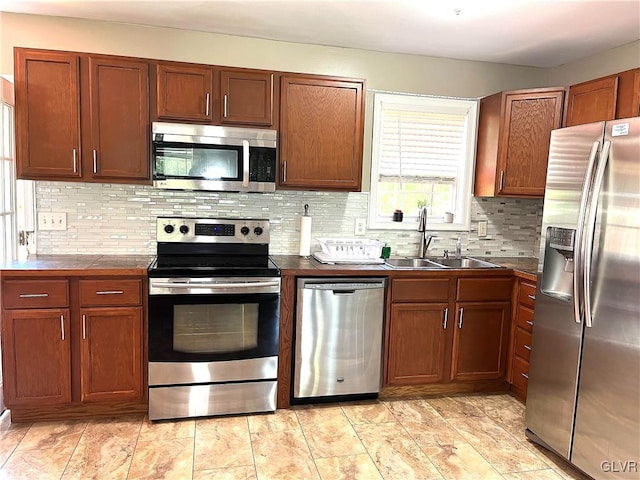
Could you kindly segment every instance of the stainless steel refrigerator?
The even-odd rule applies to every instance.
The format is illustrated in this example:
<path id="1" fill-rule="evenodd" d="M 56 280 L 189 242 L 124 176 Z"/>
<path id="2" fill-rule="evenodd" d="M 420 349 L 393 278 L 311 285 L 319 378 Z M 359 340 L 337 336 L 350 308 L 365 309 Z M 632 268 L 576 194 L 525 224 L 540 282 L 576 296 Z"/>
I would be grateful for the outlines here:
<path id="1" fill-rule="evenodd" d="M 541 243 L 526 414 L 527 436 L 554 451 L 594 478 L 640 479 L 640 117 L 558 129 L 552 132 L 551 138 L 541 237 Z"/>

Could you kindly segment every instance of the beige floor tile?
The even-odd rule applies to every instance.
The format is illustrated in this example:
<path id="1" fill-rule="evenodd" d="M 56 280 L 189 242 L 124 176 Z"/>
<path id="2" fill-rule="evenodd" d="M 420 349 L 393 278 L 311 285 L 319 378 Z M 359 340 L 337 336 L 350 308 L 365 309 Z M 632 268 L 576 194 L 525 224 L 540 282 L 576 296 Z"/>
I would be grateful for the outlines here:
<path id="1" fill-rule="evenodd" d="M 473 405 L 487 414 L 492 411 L 506 409 L 516 411 L 520 414 L 524 414 L 524 407 L 522 403 L 514 397 L 508 394 L 477 394 L 473 395 L 461 395 L 455 396 L 456 399 L 462 402 Z"/>
<path id="2" fill-rule="evenodd" d="M 193 480 L 256 480 L 257 478 L 255 468 L 254 466 L 244 466 L 240 467 L 234 467 L 222 469 L 205 470 L 201 471 L 195 471 L 193 475 Z"/>
<path id="3" fill-rule="evenodd" d="M 14 451 L 27 432 L 28 428 L 24 428 L 20 429 L 10 429 L 0 430 L 0 468 Z"/>
<path id="4" fill-rule="evenodd" d="M 465 417 L 448 420 L 472 446 L 497 470 L 501 473 L 509 473 L 545 469 L 546 465 L 539 457 L 527 449 L 522 447 L 516 439 L 488 417 Z"/>
<path id="5" fill-rule="evenodd" d="M 244 415 L 239 417 L 229 417 L 205 419 L 196 421 L 196 441 L 194 455 L 194 470 L 209 470 L 214 467 L 221 468 L 244 466 L 250 466 L 254 464 L 247 419 Z"/>
<path id="6" fill-rule="evenodd" d="M 415 442 L 398 423 L 386 423 L 384 424 L 374 424 L 358 425 L 354 427 L 383 478 L 387 480 L 432 479 L 442 478 L 440 474 Z"/>
<path id="7" fill-rule="evenodd" d="M 313 458 L 319 458 L 362 454 L 367 452 L 355 432 L 351 424 L 339 406 L 326 408 L 304 409 L 296 410 L 297 416 L 312 454 Z"/>
<path id="8" fill-rule="evenodd" d="M 556 472 L 552 469 L 546 469 L 542 470 L 533 471 L 505 474 L 502 476 L 507 480 L 562 480 L 562 477 Z"/>
<path id="9" fill-rule="evenodd" d="M 395 419 L 393 415 L 384 403 L 377 401 L 370 402 L 366 402 L 350 404 L 345 404 L 341 405 L 342 409 L 344 413 L 352 424 L 385 423 L 393 422 Z"/>
<path id="10" fill-rule="evenodd" d="M 413 438 L 419 446 L 425 446 L 435 444 L 446 444 L 465 443 L 465 441 L 455 429 L 425 400 L 408 400 L 406 401 L 395 401 L 387 403 L 388 408 L 390 409 L 395 417 Z"/>
<path id="11" fill-rule="evenodd" d="M 70 422 L 45 422 L 33 424 L 29 429 L 22 440 L 17 447 L 17 450 L 41 450 L 58 447 L 65 448 L 72 448 L 76 446 L 88 423 L 84 422 L 68 421 Z"/>
<path id="12" fill-rule="evenodd" d="M 135 450 L 127 479 L 131 480 L 146 479 L 152 480 L 157 479 L 170 479 L 181 480 L 191 478 L 193 469 L 194 438 L 175 438 L 166 440 L 138 441 Z"/>
<path id="13" fill-rule="evenodd" d="M 431 398 L 426 401 L 445 419 L 469 416 L 483 416 L 484 412 L 476 406 L 463 401 L 456 397 L 444 397 L 440 398 Z"/>
<path id="14" fill-rule="evenodd" d="M 559 474 L 563 479 L 570 480 L 589 480 L 589 477 L 585 475 L 571 465 L 561 457 L 550 451 L 528 440 L 520 443 L 520 445 L 537 455 L 540 459 Z"/>
<path id="15" fill-rule="evenodd" d="M 128 442 L 137 440 L 140 431 L 144 416 L 140 415 L 135 416 L 115 417 L 100 418 L 90 421 L 83 434 L 83 438 L 90 441 L 94 436 L 98 437 L 109 436 L 117 437 L 120 442 Z"/>
<path id="16" fill-rule="evenodd" d="M 361 454 L 352 456 L 321 458 L 323 459 L 316 459 L 315 462 L 322 480 L 383 480 L 377 468 L 371 458 L 368 454 Z"/>
<path id="17" fill-rule="evenodd" d="M 434 445 L 422 448 L 426 455 L 447 480 L 455 480 L 459 479 L 470 480 L 485 480 L 502 479 L 502 476 L 469 444 L 458 444 L 438 446 Z"/>
<path id="18" fill-rule="evenodd" d="M 279 431 L 299 428 L 298 420 L 295 411 L 291 409 L 278 409 L 272 414 L 267 414 L 251 415 L 247 417 L 249 426 L 250 433 L 259 433 L 265 431 Z"/>
<path id="19" fill-rule="evenodd" d="M 282 431 L 267 431 L 251 434 L 251 439 L 255 460 L 257 475 L 260 480 L 268 480 L 319 479 L 318 473 L 307 444 L 303 435 L 302 430 L 298 429 Z"/>
<path id="20" fill-rule="evenodd" d="M 19 429 L 24 430 L 28 430 L 32 423 L 12 423 L 11 418 L 11 414 L 10 410 L 5 410 L 0 416 L 0 431 L 9 430 L 17 430 Z"/>
<path id="21" fill-rule="evenodd" d="M 195 420 L 179 420 L 173 421 L 151 422 L 146 416 L 140 428 L 138 440 L 141 441 L 160 440 L 164 440 L 180 438 L 193 438 L 195 435 Z"/>
<path id="22" fill-rule="evenodd" d="M 0 470 L 0 479 L 5 480 L 39 480 L 60 479 L 73 451 L 73 447 L 67 446 L 62 447 L 56 447 L 39 450 L 29 450 L 15 451 Z"/>
<path id="23" fill-rule="evenodd" d="M 136 439 L 124 438 L 106 431 L 93 432 L 89 435 L 83 435 L 75 450 L 64 472 L 62 480 L 79 480 L 94 479 L 98 480 L 109 479 L 125 479 L 128 472 L 135 448 Z"/>

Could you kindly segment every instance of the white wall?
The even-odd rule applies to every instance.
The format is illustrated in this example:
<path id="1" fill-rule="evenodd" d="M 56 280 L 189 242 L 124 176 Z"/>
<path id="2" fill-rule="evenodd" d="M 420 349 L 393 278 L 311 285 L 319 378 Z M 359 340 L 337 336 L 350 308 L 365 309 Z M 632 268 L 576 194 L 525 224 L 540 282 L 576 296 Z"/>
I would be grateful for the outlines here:
<path id="1" fill-rule="evenodd" d="M 635 68 L 640 67 L 640 40 L 591 56 L 557 67 L 549 69 L 547 84 L 553 86 L 570 85 L 615 73 Z"/>

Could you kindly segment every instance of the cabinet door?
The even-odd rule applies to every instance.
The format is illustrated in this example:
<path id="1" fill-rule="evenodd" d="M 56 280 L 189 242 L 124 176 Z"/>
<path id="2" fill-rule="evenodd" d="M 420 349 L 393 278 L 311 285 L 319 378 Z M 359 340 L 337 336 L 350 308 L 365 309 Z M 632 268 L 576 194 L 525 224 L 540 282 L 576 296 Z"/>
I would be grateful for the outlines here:
<path id="1" fill-rule="evenodd" d="M 268 72 L 249 72 L 241 70 L 222 70 L 220 74 L 220 91 L 222 98 L 221 124 L 242 124 L 266 126 L 271 126 L 273 122 L 273 74 Z"/>
<path id="2" fill-rule="evenodd" d="M 618 86 L 618 76 L 616 75 L 578 84 L 570 87 L 568 93 L 566 121 L 564 122 L 566 127 L 600 121 L 611 120 L 615 118 Z"/>
<path id="3" fill-rule="evenodd" d="M 89 82 L 90 114 L 91 122 L 89 146 L 91 152 L 85 151 L 85 157 L 90 155 L 91 167 L 86 169 L 95 179 L 126 180 L 149 180 L 149 117 L 148 64 L 141 61 L 108 57 L 89 57 Z"/>
<path id="4" fill-rule="evenodd" d="M 69 309 L 30 309 L 28 310 L 4 310 L 2 324 L 2 353 L 5 403 L 9 407 L 21 407 L 69 403 L 71 399 L 71 379 L 69 321 Z"/>
<path id="5" fill-rule="evenodd" d="M 157 67 L 157 116 L 161 119 L 194 121 L 212 123 L 212 101 L 213 71 L 211 67 L 203 66 L 175 65 L 167 63 L 160 63 Z"/>
<path id="6" fill-rule="evenodd" d="M 18 178 L 35 179 L 52 179 L 61 180 L 81 177 L 80 160 L 79 56 L 60 52 L 46 52 L 15 49 L 15 97 L 17 173 Z"/>
<path id="7" fill-rule="evenodd" d="M 307 189 L 359 191 L 361 184 L 363 127 L 363 82 L 335 80 L 295 76 L 282 78 L 281 85 L 280 140 L 280 185 L 284 187 L 298 187 Z"/>
<path id="8" fill-rule="evenodd" d="M 559 90 L 544 93 L 506 94 L 504 99 L 503 126 L 500 139 L 499 173 L 497 191 L 502 195 L 544 196 L 551 130 L 561 128 L 564 90 Z"/>
<path id="9" fill-rule="evenodd" d="M 142 309 L 138 307 L 122 307 L 118 308 L 91 308 L 81 309 L 82 334 L 81 347 L 81 398 L 82 402 L 136 400 L 142 397 L 142 367 L 141 363 L 142 337 Z"/>
<path id="10" fill-rule="evenodd" d="M 456 313 L 453 344 L 452 365 L 451 378 L 455 380 L 473 380 L 496 379 L 504 378 L 506 371 L 508 343 L 510 302 L 496 302 L 476 303 L 458 302 L 456 306 Z"/>
<path id="11" fill-rule="evenodd" d="M 447 333 L 452 327 L 449 321 L 447 303 L 439 304 L 393 304 L 392 308 L 389 335 L 387 383 L 391 385 L 403 385 L 439 382 L 444 380 L 447 366 Z"/>

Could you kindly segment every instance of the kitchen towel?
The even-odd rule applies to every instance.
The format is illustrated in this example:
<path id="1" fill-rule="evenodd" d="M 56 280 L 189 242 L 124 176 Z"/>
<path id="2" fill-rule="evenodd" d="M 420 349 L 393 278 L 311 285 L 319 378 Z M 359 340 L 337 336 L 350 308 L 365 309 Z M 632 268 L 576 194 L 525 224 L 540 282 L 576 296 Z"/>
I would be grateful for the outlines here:
<path id="1" fill-rule="evenodd" d="M 300 243 L 299 256 L 309 256 L 311 252 L 310 253 L 311 243 L 311 235 L 312 217 L 309 216 L 309 209 L 308 205 L 305 205 L 305 210 L 304 214 L 301 218 L 300 233 Z"/>

